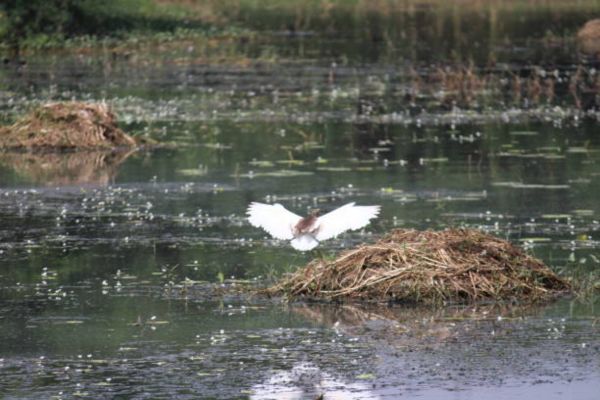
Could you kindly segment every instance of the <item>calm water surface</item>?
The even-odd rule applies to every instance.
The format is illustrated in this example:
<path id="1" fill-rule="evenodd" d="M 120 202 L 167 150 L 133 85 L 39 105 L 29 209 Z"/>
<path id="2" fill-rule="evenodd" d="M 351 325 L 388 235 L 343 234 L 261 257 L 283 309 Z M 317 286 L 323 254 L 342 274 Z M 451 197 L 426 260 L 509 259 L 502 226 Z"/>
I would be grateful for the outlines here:
<path id="1" fill-rule="evenodd" d="M 381 217 L 366 229 L 323 243 L 326 254 L 367 241 L 395 227 L 434 228 L 468 225 L 517 242 L 561 273 L 585 275 L 600 272 L 600 142 L 597 115 L 571 107 L 567 93 L 546 104 L 509 103 L 503 93 L 473 107 L 447 107 L 434 95 L 410 97 L 409 67 L 427 73 L 426 63 L 451 57 L 430 48 L 451 48 L 483 67 L 492 49 L 498 62 L 513 70 L 552 63 L 566 80 L 575 70 L 579 59 L 573 42 L 542 52 L 540 34 L 529 38 L 522 25 L 534 21 L 544 29 L 544 15 L 531 13 L 504 28 L 513 45 L 495 36 L 481 37 L 476 25 L 465 36 L 481 38 L 475 51 L 458 37 L 442 46 L 435 39 L 445 34 L 443 17 L 439 32 L 411 28 L 425 40 L 411 42 L 399 31 L 396 45 L 371 44 L 354 31 L 335 37 L 317 31 L 302 37 L 274 32 L 257 43 L 243 44 L 236 50 L 251 58 L 270 48 L 286 55 L 283 62 L 211 66 L 195 63 L 193 47 L 176 63 L 178 49 L 157 50 L 144 62 L 102 54 L 32 57 L 26 69 L 0 69 L 2 119 L 9 121 L 32 104 L 57 99 L 108 100 L 128 130 L 174 144 L 166 148 L 129 153 L 0 154 L 0 393 L 7 398 L 312 398 L 324 393 L 326 398 L 512 398 L 536 395 L 551 399 L 594 399 L 600 382 L 600 314 L 598 301 L 565 299 L 543 307 L 512 309 L 489 305 L 440 309 L 289 304 L 240 294 L 237 287 L 264 284 L 311 259 L 309 254 L 297 253 L 246 224 L 244 213 L 249 201 L 277 201 L 301 214 L 314 206 L 327 210 L 351 201 L 384 206 Z M 586 16 L 566 13 L 559 25 L 567 32 Z"/>

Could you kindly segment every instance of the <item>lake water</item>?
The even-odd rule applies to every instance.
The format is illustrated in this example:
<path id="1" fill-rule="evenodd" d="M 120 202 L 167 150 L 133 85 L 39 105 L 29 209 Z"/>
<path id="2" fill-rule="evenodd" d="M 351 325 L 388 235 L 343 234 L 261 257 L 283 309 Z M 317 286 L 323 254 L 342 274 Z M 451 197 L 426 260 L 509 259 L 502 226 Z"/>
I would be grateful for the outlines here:
<path id="1" fill-rule="evenodd" d="M 316 22 L 305 33 L 273 28 L 258 38 L 228 42 L 218 49 L 192 42 L 159 45 L 144 53 L 97 51 L 30 55 L 26 67 L 0 66 L 0 106 L 3 121 L 10 121 L 30 106 L 47 101 L 72 99 L 109 102 L 126 130 L 172 144 L 164 148 L 127 153 L 0 154 L 0 393 L 7 398 L 316 398 L 340 398 L 504 399 L 535 395 L 553 399 L 594 399 L 600 382 L 600 316 L 598 298 L 564 299 L 545 306 L 511 308 L 489 305 L 427 309 L 393 306 L 291 304 L 244 294 L 236 288 L 264 284 L 310 261 L 311 254 L 298 253 L 247 224 L 244 212 L 250 201 L 280 202 L 300 214 L 316 206 L 326 211 L 351 201 L 383 205 L 381 217 L 363 231 L 352 232 L 321 244 L 326 254 L 372 239 L 395 227 L 430 229 L 460 226 L 478 228 L 521 245 L 566 276 L 586 276 L 600 272 L 600 144 L 597 110 L 578 108 L 569 85 L 581 64 L 582 88 L 596 77 L 592 66 L 582 62 L 574 41 L 565 36 L 586 20 L 587 12 L 540 7 L 522 12 L 492 11 L 437 13 L 435 9 L 418 10 L 364 23 L 360 18 L 334 35 Z M 440 68 L 448 76 L 469 69 L 479 76 L 497 79 L 470 88 L 475 94 L 454 95 L 441 83 Z M 535 75 L 546 89 L 535 100 Z M 523 87 L 516 93 L 514 76 L 521 76 Z M 215 54 L 224 58 L 217 64 L 205 61 Z"/>

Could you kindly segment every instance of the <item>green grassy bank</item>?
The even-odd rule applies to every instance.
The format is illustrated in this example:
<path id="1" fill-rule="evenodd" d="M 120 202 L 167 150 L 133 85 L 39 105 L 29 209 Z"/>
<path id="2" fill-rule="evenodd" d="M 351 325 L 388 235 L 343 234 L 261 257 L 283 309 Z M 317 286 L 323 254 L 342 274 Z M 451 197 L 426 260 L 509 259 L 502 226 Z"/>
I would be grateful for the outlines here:
<path id="1" fill-rule="evenodd" d="M 515 0 L 511 1 L 463 0 L 452 1 L 432 0 L 332 0 L 325 1 L 303 0 L 109 0 L 99 2 L 92 0 L 5 0 L 0 5 L 0 49 L 4 51 L 33 50 L 42 48 L 75 46 L 97 42 L 116 41 L 133 38 L 166 40 L 179 37 L 233 35 L 243 32 L 285 31 L 292 34 L 309 31 L 324 34 L 338 34 L 366 37 L 376 41 L 392 40 L 415 19 L 435 30 L 450 16 L 458 30 L 483 20 L 490 34 L 501 34 L 506 30 L 531 29 L 531 17 L 526 24 L 520 24 L 517 18 L 507 26 L 505 15 L 534 15 L 541 19 L 558 21 L 551 32 L 531 32 L 533 36 L 569 34 L 587 18 L 600 12 L 600 0 Z"/>

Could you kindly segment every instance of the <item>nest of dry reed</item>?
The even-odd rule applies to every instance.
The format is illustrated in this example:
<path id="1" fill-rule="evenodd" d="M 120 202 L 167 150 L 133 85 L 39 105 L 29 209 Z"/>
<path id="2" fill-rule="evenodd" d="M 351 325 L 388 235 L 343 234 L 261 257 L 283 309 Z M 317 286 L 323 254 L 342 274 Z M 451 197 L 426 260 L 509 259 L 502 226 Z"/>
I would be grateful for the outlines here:
<path id="1" fill-rule="evenodd" d="M 577 37 L 579 45 L 580 50 L 588 54 L 595 55 L 600 58 L 600 18 L 596 18 L 589 21 L 577 32 Z"/>
<path id="2" fill-rule="evenodd" d="M 138 141 L 125 133 L 118 127 L 116 118 L 105 103 L 60 102 L 44 105 L 34 110 L 13 125 L 0 127 L 0 148 L 9 149 L 41 150 L 45 149 L 58 150 L 127 147 L 132 147 L 138 145 Z"/>
<path id="3" fill-rule="evenodd" d="M 447 302 L 458 303 L 487 301 L 533 302 L 548 299 L 571 291 L 570 285 L 553 272 L 539 260 L 526 254 L 522 249 L 510 243 L 479 231 L 467 229 L 450 229 L 442 231 L 421 231 L 400 229 L 393 231 L 374 244 L 366 244 L 345 252 L 329 262 L 318 258 L 272 287 L 265 290 L 270 295 L 286 295 L 291 298 L 301 297 L 320 300 L 346 300 L 391 301 L 434 304 Z"/>

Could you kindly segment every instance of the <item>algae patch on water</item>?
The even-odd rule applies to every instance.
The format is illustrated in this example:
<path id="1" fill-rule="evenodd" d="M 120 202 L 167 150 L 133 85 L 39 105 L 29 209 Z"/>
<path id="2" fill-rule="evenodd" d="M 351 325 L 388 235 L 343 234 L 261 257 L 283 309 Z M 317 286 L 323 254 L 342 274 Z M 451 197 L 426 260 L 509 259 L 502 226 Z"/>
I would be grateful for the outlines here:
<path id="1" fill-rule="evenodd" d="M 467 303 L 477 301 L 502 301 L 533 302 L 548 299 L 571 291 L 570 284 L 558 276 L 539 260 L 527 254 L 520 248 L 510 243 L 479 231 L 467 229 L 450 229 L 442 231 L 422 231 L 398 229 L 393 231 L 375 243 L 362 245 L 342 253 L 333 260 L 315 259 L 306 266 L 267 290 L 270 295 L 286 295 L 291 298 L 303 297 L 309 299 L 339 300 L 390 301 L 433 304 L 447 302 Z"/>
<path id="2" fill-rule="evenodd" d="M 135 147 L 143 142 L 123 132 L 118 126 L 116 117 L 105 103 L 60 102 L 43 105 L 35 109 L 12 125 L 0 127 L 0 149 L 55 150 L 92 149 L 123 147 Z"/>

